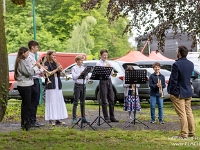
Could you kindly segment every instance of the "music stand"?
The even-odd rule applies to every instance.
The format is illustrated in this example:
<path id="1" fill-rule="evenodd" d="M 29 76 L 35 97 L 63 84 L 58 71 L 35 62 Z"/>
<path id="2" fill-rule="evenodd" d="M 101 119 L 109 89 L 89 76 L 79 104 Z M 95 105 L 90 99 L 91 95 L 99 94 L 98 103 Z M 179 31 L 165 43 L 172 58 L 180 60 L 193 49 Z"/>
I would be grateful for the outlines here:
<path id="1" fill-rule="evenodd" d="M 100 80 L 101 83 L 101 80 L 108 80 L 110 76 L 113 69 L 112 67 L 111 67 L 95 66 L 95 67 L 93 71 L 90 79 L 95 80 Z M 96 118 L 92 123 L 91 125 L 96 122 L 97 125 L 99 126 L 103 124 L 104 123 L 105 123 L 111 127 L 112 129 L 112 126 L 107 122 L 106 121 L 100 114 L 100 100 L 99 102 L 99 114 Z M 101 87 L 100 85 L 102 84 L 99 84 L 99 92 L 101 92 Z M 100 119 L 101 119 L 105 122 L 100 123 Z M 101 96 L 101 94 L 99 95 Z M 101 99 L 101 97 L 99 98 Z"/>
<path id="2" fill-rule="evenodd" d="M 87 66 L 78 78 L 79 79 L 83 79 L 83 97 L 85 95 L 84 91 L 85 91 L 84 89 L 85 85 L 84 87 L 85 79 L 86 77 L 91 70 L 92 70 L 93 66 Z M 82 128 L 86 126 L 83 126 L 83 115 L 81 112 L 81 118 L 79 118 L 79 120 L 71 127 L 73 128 L 76 124 L 79 128 L 83 129 Z M 89 122 L 87 122 L 87 126 L 88 125 L 94 130 L 95 130 Z M 79 126 L 79 122 L 81 122 L 80 124 Z"/>
<path id="3" fill-rule="evenodd" d="M 125 73 L 125 84 L 134 84 L 135 88 L 134 101 L 134 119 L 130 122 L 129 123 L 126 127 L 128 127 L 134 120 L 134 126 L 136 121 L 136 120 L 140 123 L 141 123 L 147 127 L 149 128 L 148 126 L 136 118 L 136 91 L 137 93 L 136 88 L 136 84 L 145 84 L 146 82 L 147 70 L 145 69 L 136 69 L 132 70 L 126 70 Z"/>

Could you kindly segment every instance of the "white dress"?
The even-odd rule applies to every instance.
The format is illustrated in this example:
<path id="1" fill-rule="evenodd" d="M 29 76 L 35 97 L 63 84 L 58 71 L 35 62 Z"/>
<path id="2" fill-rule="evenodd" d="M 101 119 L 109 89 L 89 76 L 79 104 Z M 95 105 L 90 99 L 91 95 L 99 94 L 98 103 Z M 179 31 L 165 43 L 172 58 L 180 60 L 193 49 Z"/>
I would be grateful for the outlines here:
<path id="1" fill-rule="evenodd" d="M 62 88 L 61 90 L 59 90 L 58 85 L 58 79 L 59 78 L 55 77 L 55 82 L 56 88 L 54 89 L 50 89 L 46 90 L 45 96 L 46 94 L 45 107 L 45 120 L 58 120 L 68 118 L 68 115 L 66 107 L 63 96 L 62 92 Z"/>

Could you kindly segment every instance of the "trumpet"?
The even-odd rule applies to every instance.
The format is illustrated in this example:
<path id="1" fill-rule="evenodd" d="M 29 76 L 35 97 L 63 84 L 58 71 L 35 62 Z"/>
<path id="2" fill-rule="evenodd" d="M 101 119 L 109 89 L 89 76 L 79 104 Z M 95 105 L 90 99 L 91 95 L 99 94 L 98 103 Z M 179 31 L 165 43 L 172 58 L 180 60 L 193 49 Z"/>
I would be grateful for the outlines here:
<path id="1" fill-rule="evenodd" d="M 40 64 L 40 69 L 41 67 L 44 71 L 46 75 L 47 80 L 47 84 L 51 83 L 50 78 L 49 80 L 49 76 L 53 75 L 52 74 L 52 72 L 50 72 Z M 37 62 L 29 57 L 31 61 L 29 61 L 33 64 L 31 65 L 35 65 Z"/>
<path id="2" fill-rule="evenodd" d="M 56 59 L 55 61 L 57 65 L 57 67 L 60 67 L 61 73 L 60 71 L 61 76 L 66 78 L 66 82 L 67 81 L 71 78 L 70 77 L 69 78 L 65 72 L 65 70 L 62 70 L 62 67 L 60 63 L 59 62 L 58 63 Z"/>
<path id="3" fill-rule="evenodd" d="M 114 77 L 118 76 L 117 75 L 117 73 L 116 73 L 112 70 L 111 76 Z M 111 66 L 106 60 L 106 67 L 111 67 Z"/>
<path id="4" fill-rule="evenodd" d="M 158 76 L 158 84 L 160 84 L 162 86 L 159 86 L 159 94 L 160 94 L 163 99 L 164 97 L 164 92 L 163 94 L 162 84 L 160 79 L 159 78 Z"/>
<path id="5" fill-rule="evenodd" d="M 50 72 L 46 69 L 40 64 L 40 68 L 41 68 L 45 71 L 48 76 L 49 76 L 53 73 L 51 72 Z M 31 60 L 32 65 L 35 65 L 37 62 L 29 57 Z"/>
<path id="6" fill-rule="evenodd" d="M 133 92 L 132 90 L 132 95 L 135 95 L 136 90 L 134 84 L 131 84 L 132 88 Z"/>

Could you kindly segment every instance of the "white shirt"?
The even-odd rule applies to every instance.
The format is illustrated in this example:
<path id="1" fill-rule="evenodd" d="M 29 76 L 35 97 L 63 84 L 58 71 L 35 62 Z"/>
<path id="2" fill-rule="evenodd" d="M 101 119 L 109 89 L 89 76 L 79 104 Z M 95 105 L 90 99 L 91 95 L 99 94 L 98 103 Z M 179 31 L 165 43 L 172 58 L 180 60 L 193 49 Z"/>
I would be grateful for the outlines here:
<path id="1" fill-rule="evenodd" d="M 86 67 L 75 65 L 72 69 L 72 77 L 75 82 L 75 83 L 79 84 L 83 84 L 83 79 L 78 79 L 79 75 L 80 77 L 81 72 L 83 72 L 85 68 Z M 86 84 L 86 80 L 85 79 L 84 84 Z"/>
<path id="2" fill-rule="evenodd" d="M 106 67 L 106 66 L 108 62 L 107 61 L 103 61 L 101 58 L 96 64 L 96 66 L 99 66 Z M 111 76 L 114 72 L 113 71 L 113 69 L 109 78 L 111 78 Z M 109 62 L 110 66 L 111 67 L 112 67 L 110 63 Z"/>
<path id="3" fill-rule="evenodd" d="M 26 60 L 31 68 L 33 68 L 34 67 L 36 62 L 35 58 L 35 54 L 34 54 L 31 52 L 29 52 L 29 55 Z M 40 74 L 44 71 L 41 67 L 38 71 L 36 71 L 33 77 L 36 78 L 40 78 L 40 77 L 39 73 Z"/>

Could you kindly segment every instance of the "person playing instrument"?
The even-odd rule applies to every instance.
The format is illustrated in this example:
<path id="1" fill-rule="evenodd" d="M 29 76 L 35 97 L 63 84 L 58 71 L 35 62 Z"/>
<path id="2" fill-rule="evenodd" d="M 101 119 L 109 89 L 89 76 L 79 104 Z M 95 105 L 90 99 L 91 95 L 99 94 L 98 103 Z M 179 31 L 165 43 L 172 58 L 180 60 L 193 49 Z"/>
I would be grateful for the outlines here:
<path id="1" fill-rule="evenodd" d="M 37 127 L 44 126 L 44 124 L 38 123 L 37 120 L 37 115 L 36 117 L 37 112 L 37 108 L 39 104 L 40 96 L 40 85 L 39 81 L 40 77 L 40 74 L 43 73 L 43 69 L 41 68 L 36 72 L 35 73 L 33 77 L 34 84 L 32 86 L 31 104 L 30 119 L 32 128 L 33 127 Z M 35 59 L 35 55 L 39 49 L 39 43 L 33 40 L 32 40 L 28 42 L 29 52 L 28 58 L 26 60 L 30 66 L 31 68 L 35 65 L 36 61 Z"/>
<path id="2" fill-rule="evenodd" d="M 28 57 L 29 53 L 28 48 L 24 47 L 20 47 L 18 51 L 17 57 L 16 59 L 14 73 L 14 77 L 17 82 L 17 87 L 22 99 L 21 110 L 21 126 L 23 130 L 29 130 L 31 126 L 30 117 L 31 104 L 32 86 L 34 83 L 32 78 L 35 73 L 36 72 L 37 72 L 40 66 L 40 64 L 39 63 L 35 63 L 35 64 L 32 68 L 25 59 Z"/>
<path id="3" fill-rule="evenodd" d="M 110 76 L 108 80 L 100 80 L 100 96 L 102 104 L 102 109 L 104 117 L 104 119 L 105 119 L 107 123 L 114 122 L 120 122 L 115 118 L 114 113 L 114 94 L 112 84 L 111 78 Z M 104 49 L 100 51 L 100 54 L 101 58 L 96 64 L 96 66 L 111 67 L 109 63 L 107 61 L 108 55 L 108 51 Z M 107 105 L 107 101 L 108 99 L 109 107 L 109 113 L 110 117 L 108 116 Z M 112 72 L 111 75 L 113 72 L 112 70 Z"/>
<path id="4" fill-rule="evenodd" d="M 86 91 L 86 79 L 83 84 L 83 79 L 78 79 L 78 78 L 84 70 L 86 68 L 82 66 L 82 65 L 84 58 L 82 55 L 77 55 L 75 58 L 76 65 L 72 68 L 72 77 L 75 83 L 74 84 L 74 97 L 72 113 L 72 122 L 73 124 L 77 123 L 77 118 L 76 114 L 78 103 L 79 97 L 80 99 L 80 100 L 82 123 L 87 123 L 91 122 L 87 120 L 85 116 L 85 107 Z M 87 76 L 86 78 L 88 78 Z"/>
<path id="5" fill-rule="evenodd" d="M 177 52 L 177 56 L 178 60 L 172 65 L 172 70 L 169 81 L 168 85 L 167 90 L 170 95 L 170 98 L 174 106 L 175 110 L 178 115 L 180 119 L 181 129 L 180 135 L 176 137 L 178 138 L 182 138 L 193 137 L 195 136 L 195 125 L 193 113 L 191 107 L 191 102 L 193 94 L 192 91 L 191 84 L 190 82 L 192 73 L 194 69 L 194 64 L 186 58 L 188 54 L 188 50 L 187 47 L 183 46 L 179 46 Z"/>
<path id="6" fill-rule="evenodd" d="M 163 88 L 167 87 L 166 86 L 165 81 L 165 77 L 160 73 L 160 69 L 161 67 L 159 62 L 155 62 L 153 65 L 154 73 L 150 75 L 149 79 L 150 95 L 150 105 L 151 119 L 150 123 L 155 123 L 156 119 L 155 113 L 156 103 L 158 104 L 158 119 L 160 124 L 164 124 L 163 117 L 163 99 L 160 92 L 163 92 Z"/>
<path id="7" fill-rule="evenodd" d="M 133 84 L 125 84 L 125 80 L 123 80 L 124 94 L 124 111 L 128 111 L 128 115 L 131 123 L 132 119 L 131 114 L 131 112 L 135 110 L 136 109 L 138 111 L 142 110 L 141 109 L 140 101 L 138 91 L 138 87 L 140 87 L 140 84 L 136 84 L 136 88 L 135 90 L 135 85 Z M 127 66 L 126 70 L 134 70 L 133 66 Z M 135 97 L 136 99 L 136 108 L 135 105 Z M 136 93 L 136 98 L 135 95 L 135 91 Z"/>
<path id="8" fill-rule="evenodd" d="M 57 125 L 64 124 L 66 123 L 59 120 L 63 119 L 68 118 L 68 115 L 62 92 L 62 85 L 60 77 L 60 73 L 62 72 L 62 66 L 58 63 L 56 61 L 56 52 L 53 50 L 48 50 L 46 56 L 44 62 L 43 61 L 44 66 L 47 66 L 49 72 L 51 72 L 51 75 L 48 77 L 51 82 L 49 84 L 47 77 L 45 80 L 46 93 L 45 94 L 46 98 L 45 103 L 45 120 L 49 120 L 50 125 Z"/>

